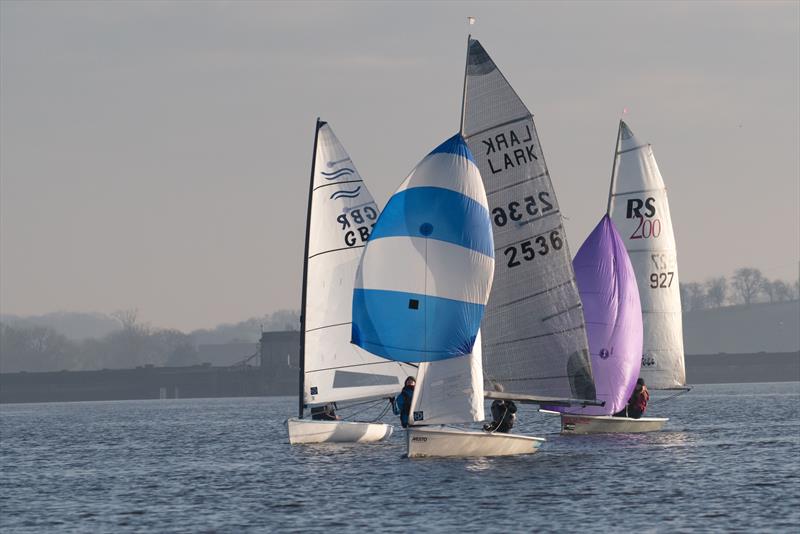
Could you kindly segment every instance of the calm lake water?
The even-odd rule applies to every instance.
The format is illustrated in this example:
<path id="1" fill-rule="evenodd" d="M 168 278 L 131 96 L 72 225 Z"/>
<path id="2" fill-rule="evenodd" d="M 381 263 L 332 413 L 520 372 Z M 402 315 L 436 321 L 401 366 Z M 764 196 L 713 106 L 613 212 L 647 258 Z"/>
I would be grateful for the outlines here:
<path id="1" fill-rule="evenodd" d="M 648 414 L 671 417 L 665 431 L 651 434 L 583 437 L 558 435 L 558 419 L 539 415 L 533 407 L 522 407 L 519 431 L 548 438 L 538 454 L 522 457 L 463 460 L 406 460 L 404 434 L 398 428 L 390 441 L 381 444 L 289 446 L 283 421 L 295 412 L 295 398 L 265 398 L 0 405 L 0 531 L 5 532 L 102 531 L 299 531 L 320 533 L 352 530 L 375 531 L 529 532 L 534 531 L 794 531 L 800 524 L 800 382 L 773 384 L 705 385 L 677 398 L 653 404 Z"/>

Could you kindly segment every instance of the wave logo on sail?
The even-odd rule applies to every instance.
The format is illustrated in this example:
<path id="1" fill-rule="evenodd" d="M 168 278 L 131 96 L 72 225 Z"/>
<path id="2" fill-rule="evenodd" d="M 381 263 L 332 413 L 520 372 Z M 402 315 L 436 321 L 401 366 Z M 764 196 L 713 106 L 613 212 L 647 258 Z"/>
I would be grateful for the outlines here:
<path id="1" fill-rule="evenodd" d="M 354 170 L 350 168 L 343 168 L 336 171 L 330 172 L 321 172 L 322 176 L 327 180 L 334 180 L 345 176 L 354 175 Z"/>
<path id="2" fill-rule="evenodd" d="M 610 355 L 609 351 L 607 349 L 603 348 L 604 349 L 601 349 L 599 353 L 599 357 L 604 360 L 608 359 Z"/>
<path id="3" fill-rule="evenodd" d="M 345 167 L 340 169 L 328 172 L 321 171 L 321 175 L 327 180 L 334 180 L 340 178 L 344 176 L 349 176 L 355 173 L 354 169 L 347 167 Z M 335 161 L 328 161 L 326 165 L 330 168 L 336 167 L 335 166 L 350 160 L 350 158 L 346 158 L 341 160 Z"/>
<path id="4" fill-rule="evenodd" d="M 352 190 L 340 190 L 333 193 L 330 197 L 331 200 L 336 200 L 342 198 L 355 198 L 359 196 L 361 189 L 361 185 Z"/>

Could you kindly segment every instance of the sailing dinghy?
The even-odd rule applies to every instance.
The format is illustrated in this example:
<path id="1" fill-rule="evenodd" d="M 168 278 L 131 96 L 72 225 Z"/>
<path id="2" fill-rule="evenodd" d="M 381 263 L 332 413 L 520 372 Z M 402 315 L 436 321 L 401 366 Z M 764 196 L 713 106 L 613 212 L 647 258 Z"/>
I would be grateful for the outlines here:
<path id="1" fill-rule="evenodd" d="M 353 286 L 355 274 L 362 251 L 379 214 L 379 210 L 350 157 L 327 123 L 317 119 L 309 194 L 304 263 L 301 326 L 299 417 L 287 420 L 290 443 L 352 442 L 371 442 L 388 438 L 393 431 L 389 424 L 335 420 L 329 421 L 304 418 L 305 407 L 323 406 L 333 403 L 394 397 L 400 391 L 406 377 L 415 375 L 415 367 L 379 358 L 350 343 L 350 321 Z"/>
<path id="2" fill-rule="evenodd" d="M 559 207 L 531 113 L 477 39 L 469 38 L 462 107 L 462 132 L 480 171 L 489 206 L 496 257 L 493 289 L 481 324 L 483 369 L 487 386 L 484 396 L 553 406 L 601 404 L 596 399 L 582 307 Z"/>
<path id="3" fill-rule="evenodd" d="M 494 249 L 488 207 L 479 171 L 463 138 L 458 134 L 437 147 L 419 163 L 391 198 L 380 216 L 362 257 L 353 294 L 353 343 L 381 357 L 402 362 L 419 362 L 417 381 L 412 402 L 408 433 L 408 456 L 489 456 L 534 452 L 543 440 L 433 425 L 477 422 L 483 420 L 483 378 L 481 367 L 479 327 L 490 291 L 494 269 Z"/>
<path id="4" fill-rule="evenodd" d="M 570 407 L 541 411 L 561 415 L 562 434 L 577 434 L 621 432 L 629 433 L 660 430 L 668 419 L 644 417 L 637 419 L 612 415 L 624 410 L 638 379 L 642 345 L 642 313 L 636 277 L 624 244 L 607 213 L 581 246 L 573 262 L 584 311 L 597 398 L 606 402 L 604 406 Z"/>
<path id="5" fill-rule="evenodd" d="M 625 244 L 636 276 L 641 302 L 643 318 L 643 346 L 640 375 L 650 389 L 677 389 L 686 390 L 685 369 L 682 329 L 682 314 L 679 287 L 676 248 L 666 189 L 650 144 L 640 142 L 622 119 L 619 126 L 608 203 L 608 211 Z"/>

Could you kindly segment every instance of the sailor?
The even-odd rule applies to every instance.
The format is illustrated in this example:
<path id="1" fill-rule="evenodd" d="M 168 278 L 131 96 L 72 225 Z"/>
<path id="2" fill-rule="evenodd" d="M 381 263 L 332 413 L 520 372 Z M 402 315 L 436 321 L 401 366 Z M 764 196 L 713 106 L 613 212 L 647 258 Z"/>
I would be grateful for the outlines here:
<path id="1" fill-rule="evenodd" d="M 333 403 L 328 403 L 328 404 L 321 406 L 311 408 L 311 416 L 312 420 L 331 421 L 335 421 L 341 419 L 335 413 L 335 407 Z"/>
<path id="2" fill-rule="evenodd" d="M 491 405 L 492 422 L 483 426 L 484 430 L 488 432 L 497 432 L 508 433 L 514 425 L 516 418 L 517 407 L 513 401 L 497 399 Z M 503 386 L 499 384 L 495 384 L 494 389 L 499 392 L 504 392 Z"/>
<path id="3" fill-rule="evenodd" d="M 642 377 L 638 378 L 636 386 L 628 402 L 627 411 L 628 417 L 636 419 L 641 418 L 646 409 L 647 404 L 649 400 L 649 392 Z"/>
<path id="4" fill-rule="evenodd" d="M 416 381 L 414 377 L 407 377 L 403 388 L 400 393 L 395 399 L 391 399 L 392 405 L 393 413 L 400 416 L 402 428 L 407 428 L 408 426 L 410 410 Z"/>

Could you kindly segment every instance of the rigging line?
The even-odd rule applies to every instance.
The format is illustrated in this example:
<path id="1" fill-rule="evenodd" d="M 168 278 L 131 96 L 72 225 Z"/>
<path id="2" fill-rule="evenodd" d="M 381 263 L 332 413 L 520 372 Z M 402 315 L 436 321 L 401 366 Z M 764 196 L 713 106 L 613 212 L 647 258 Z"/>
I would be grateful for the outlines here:
<path id="1" fill-rule="evenodd" d="M 542 215 L 538 217 L 534 217 L 525 221 L 517 222 L 517 226 L 520 227 L 536 222 L 552 215 L 560 214 L 561 213 L 559 209 L 555 209 L 546 215 Z"/>
<path id="2" fill-rule="evenodd" d="M 612 194 L 615 188 L 616 178 L 617 157 L 617 152 L 619 147 L 621 136 L 623 123 L 621 119 L 618 129 L 618 133 L 615 145 L 615 154 L 613 159 L 612 168 L 611 178 L 609 188 L 609 195 L 607 205 L 607 210 L 606 214 L 610 216 L 611 215 L 612 201 Z"/>
<path id="3" fill-rule="evenodd" d="M 427 326 L 428 322 L 428 312 L 427 288 L 428 270 L 426 267 L 425 271 L 424 289 L 425 301 L 425 311 L 424 309 L 425 317 L 424 341 L 425 345 L 425 352 L 427 352 L 428 348 Z M 425 239 L 425 263 L 427 267 L 428 264 L 428 239 Z"/>
<path id="4" fill-rule="evenodd" d="M 655 249 L 647 249 L 641 248 L 639 249 L 629 249 L 628 251 L 629 255 L 631 253 L 645 252 L 652 253 L 670 253 L 674 251 L 675 250 L 667 248 Z"/>
<path id="5" fill-rule="evenodd" d="M 349 325 L 353 323 L 351 322 L 346 322 L 344 323 L 334 324 L 322 326 L 306 330 L 306 334 L 307 333 L 328 328 L 338 327 L 340 326 Z"/>
<path id="6" fill-rule="evenodd" d="M 465 63 L 464 78 L 462 92 L 462 101 L 460 121 L 460 133 L 463 138 L 464 135 L 464 130 L 466 107 L 466 101 L 467 77 L 469 62 L 470 42 L 471 38 L 471 34 L 469 34 L 467 42 L 467 49 Z"/>
<path id="7" fill-rule="evenodd" d="M 503 414 L 500 419 L 500 420 L 496 422 L 497 423 L 495 427 L 488 433 L 493 434 L 497 432 L 500 425 L 505 418 L 508 412 L 509 408 L 508 402 L 505 402 L 505 408 Z M 492 423 L 496 423 L 493 419 Z M 484 430 L 486 431 L 486 429 L 484 426 Z"/>
<path id="8" fill-rule="evenodd" d="M 345 181 L 326 183 L 318 186 L 313 189 L 313 191 L 326 187 L 344 184 L 353 183 L 360 183 L 364 181 L 362 180 L 348 180 L 350 181 Z"/>
<path id="9" fill-rule="evenodd" d="M 332 367 L 310 370 L 305 371 L 309 373 L 314 372 L 319 372 L 347 368 L 378 365 L 383 365 L 393 363 L 387 360 L 388 361 L 372 362 L 356 364 L 349 364 L 337 367 Z M 391 384 L 384 384 L 387 385 L 393 385 Z M 391 348 L 396 348 L 395 346 Z"/>
<path id="10" fill-rule="evenodd" d="M 497 129 L 499 129 L 506 126 L 529 119 L 533 119 L 533 116 L 530 112 L 524 116 L 509 120 L 502 123 L 497 124 L 469 134 L 468 136 L 464 135 L 465 138 L 471 138 L 485 133 Z"/>
<path id="11" fill-rule="evenodd" d="M 661 187 L 659 188 L 652 188 L 648 189 L 640 190 L 625 192 L 614 193 L 610 194 L 610 197 L 621 196 L 643 193 L 657 192 L 666 191 L 666 187 Z"/>
<path id="12" fill-rule="evenodd" d="M 362 248 L 366 245 L 354 245 L 356 246 L 345 247 L 334 249 L 329 250 L 317 253 L 313 255 L 308 257 L 309 260 L 318 256 L 334 252 L 352 249 Z"/>
<path id="13" fill-rule="evenodd" d="M 380 398 L 371 398 L 366 400 L 355 402 L 348 404 L 346 404 L 341 407 L 338 406 L 338 402 L 332 403 L 336 405 L 336 409 L 345 411 L 358 406 L 362 406 L 366 404 L 371 404 L 369 405 L 375 404 L 384 399 Z M 329 402 L 324 404 L 330 404 Z"/>
<path id="14" fill-rule="evenodd" d="M 485 346 L 489 347 L 493 347 L 526 341 L 556 335 L 564 334 L 573 331 L 583 329 L 586 327 L 582 323 L 581 325 L 567 329 L 562 330 L 523 338 L 519 338 L 514 340 L 505 341 L 487 345 Z"/>
<path id="15" fill-rule="evenodd" d="M 345 417 L 352 418 L 372 408 L 382 401 L 382 398 L 381 400 L 375 401 L 374 401 L 369 405 L 362 409 L 348 415 Z"/>
<path id="16" fill-rule="evenodd" d="M 671 400 L 688 392 L 692 389 L 690 387 L 686 387 L 681 389 L 676 393 L 668 397 L 661 399 L 653 399 L 649 404 L 655 404 Z"/>
<path id="17" fill-rule="evenodd" d="M 547 170 L 537 175 L 528 177 L 521 181 L 501 187 L 498 189 L 488 192 L 487 193 L 487 197 L 504 190 L 515 187 L 522 184 L 549 176 L 549 172 Z"/>
<path id="18" fill-rule="evenodd" d="M 543 317 L 540 321 L 544 322 L 554 318 L 568 313 L 576 309 L 582 308 L 582 302 L 578 302 L 578 303 L 566 309 L 551 315 Z"/>
<path id="19" fill-rule="evenodd" d="M 498 309 L 516 304 L 526 300 L 540 296 L 569 285 L 574 285 L 574 280 L 571 279 L 566 282 L 557 285 L 527 296 L 519 298 L 497 306 Z"/>
<path id="20" fill-rule="evenodd" d="M 378 416 L 371 421 L 371 422 L 375 423 L 380 421 L 386 416 L 388 412 L 391 407 L 391 402 L 389 399 L 386 405 Z"/>
<path id="21" fill-rule="evenodd" d="M 549 376 L 524 378 L 526 377 L 502 378 L 492 377 L 493 380 L 504 383 L 509 382 L 521 382 L 525 381 L 548 380 L 567 378 L 570 376 L 567 375 L 553 375 Z"/>
<path id="22" fill-rule="evenodd" d="M 646 147 L 648 147 L 651 145 L 648 143 L 641 145 L 627 149 L 621 151 L 617 151 L 616 154 L 619 155 L 629 152 L 639 150 Z"/>
<path id="23" fill-rule="evenodd" d="M 301 332 L 298 355 L 299 367 L 298 404 L 299 419 L 303 419 L 305 404 L 304 392 L 305 384 L 305 336 L 308 275 L 308 256 L 310 248 L 311 227 L 311 218 L 313 203 L 313 191 L 318 143 L 320 130 L 326 123 L 317 117 L 315 129 L 314 143 L 312 153 L 311 170 L 310 174 L 305 237 L 303 261 L 303 268 L 302 287 L 300 317 L 300 328 Z"/>

